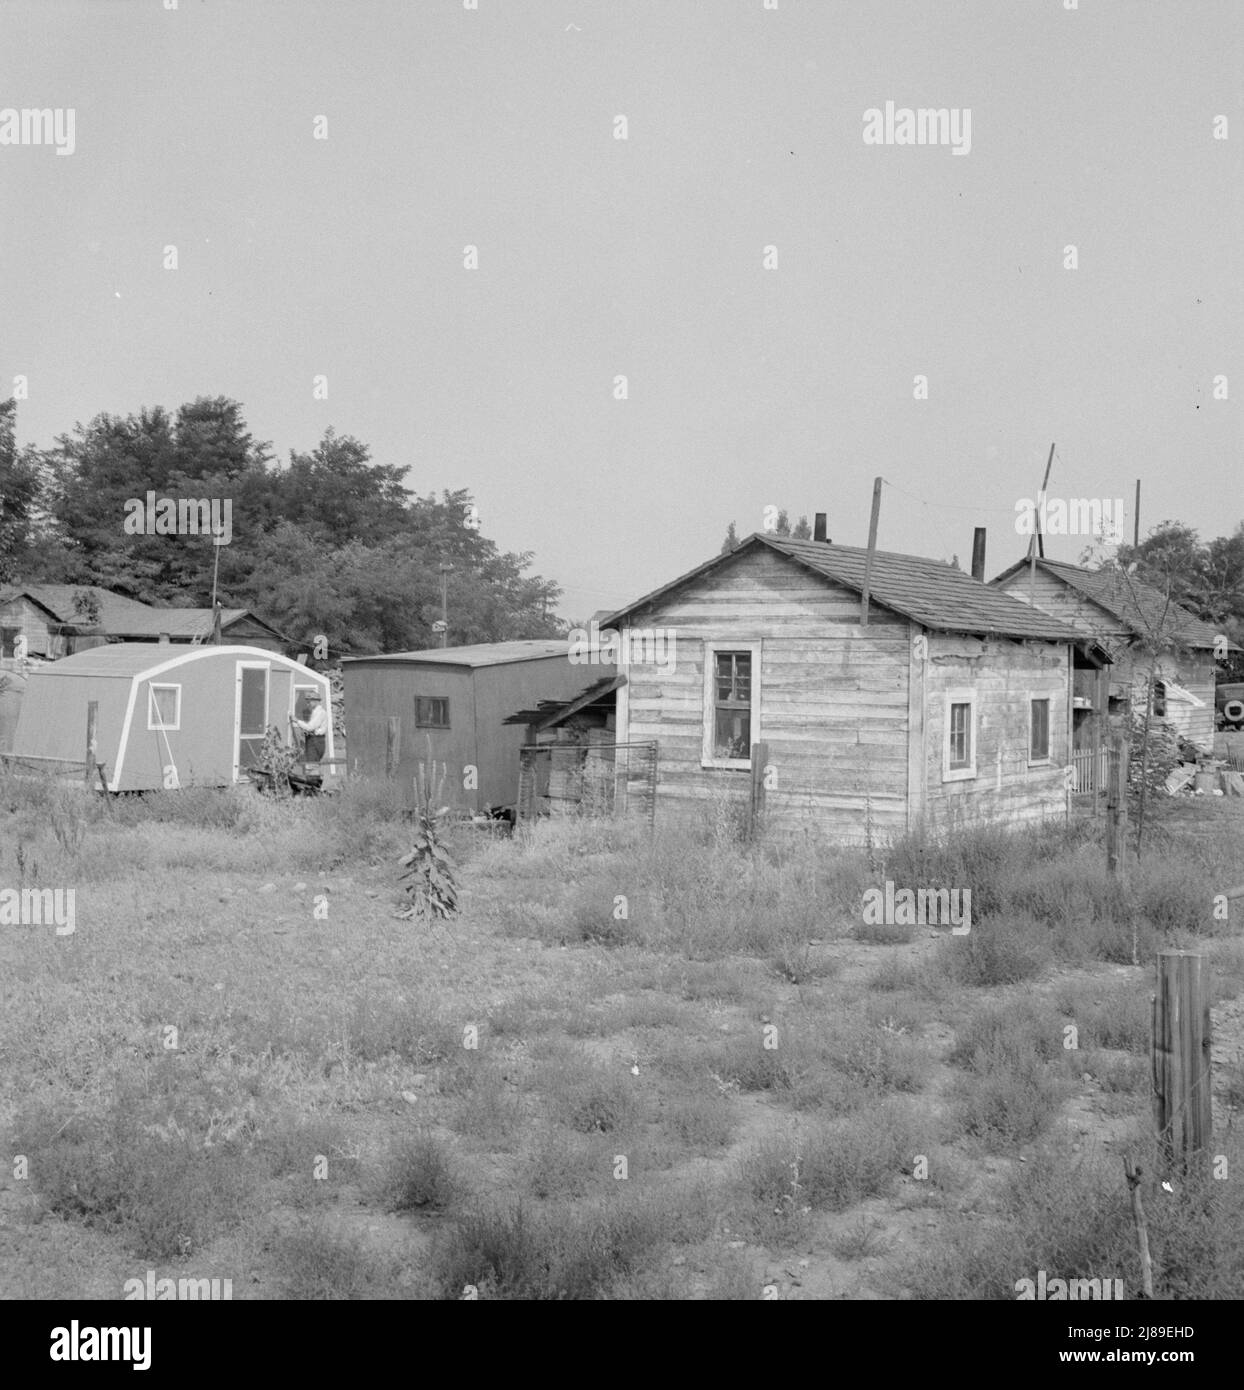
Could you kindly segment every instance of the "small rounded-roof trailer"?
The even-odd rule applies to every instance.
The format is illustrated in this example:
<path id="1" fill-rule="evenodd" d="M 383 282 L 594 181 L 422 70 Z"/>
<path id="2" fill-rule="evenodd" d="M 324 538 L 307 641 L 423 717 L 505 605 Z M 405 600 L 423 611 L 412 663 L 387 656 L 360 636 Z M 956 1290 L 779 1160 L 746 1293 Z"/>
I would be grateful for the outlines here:
<path id="1" fill-rule="evenodd" d="M 331 709 L 329 678 L 291 659 L 262 648 L 239 645 L 175 647 L 169 644 L 131 643 L 102 646 L 31 670 L 13 742 L 13 758 L 53 767 L 86 763 L 89 706 L 96 708 L 96 761 L 104 768 L 107 787 L 112 792 L 232 785 L 260 761 L 263 740 L 270 725 L 288 740 L 291 718 L 312 691 Z M 331 723 L 326 736 L 325 761 L 331 776 L 334 751 Z"/>

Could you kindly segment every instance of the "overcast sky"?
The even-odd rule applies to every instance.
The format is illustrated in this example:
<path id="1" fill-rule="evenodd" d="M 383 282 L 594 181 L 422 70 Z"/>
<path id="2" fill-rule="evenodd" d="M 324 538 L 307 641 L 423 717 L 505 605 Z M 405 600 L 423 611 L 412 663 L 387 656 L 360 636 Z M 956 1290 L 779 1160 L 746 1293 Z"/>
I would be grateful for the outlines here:
<path id="1" fill-rule="evenodd" d="M 486 534 L 565 586 L 562 614 L 577 618 L 638 596 L 715 554 L 731 519 L 741 535 L 762 527 L 766 505 L 827 514 L 834 540 L 864 544 L 874 474 L 885 476 L 879 545 L 968 562 L 973 525 L 988 526 L 990 575 L 1022 554 L 1014 503 L 1035 493 L 1051 441 L 1057 445 L 1050 495 L 1124 498 L 1130 538 L 1134 479 L 1143 478 L 1142 530 L 1173 516 L 1212 536 L 1231 531 L 1244 514 L 1240 403 L 1244 396 L 1243 4 L 1230 0 L 920 0 L 550 0 L 236 0 L 1 0 L 0 108 L 73 108 L 75 149 L 0 145 L 0 398 L 24 375 L 18 438 L 44 445 L 78 420 L 221 393 L 242 402 L 253 432 L 279 453 L 312 448 L 328 424 L 368 442 L 376 461 L 405 465 L 412 489 L 470 488 Z M 886 105 L 971 110 L 971 149 L 865 144 L 863 113 Z M 1074 560 L 1085 541 L 1051 538 L 1049 554 Z M 465 246 L 478 246 L 479 269 L 464 270 Z M 1215 117 L 1229 117 L 1229 139 L 1214 139 Z"/>

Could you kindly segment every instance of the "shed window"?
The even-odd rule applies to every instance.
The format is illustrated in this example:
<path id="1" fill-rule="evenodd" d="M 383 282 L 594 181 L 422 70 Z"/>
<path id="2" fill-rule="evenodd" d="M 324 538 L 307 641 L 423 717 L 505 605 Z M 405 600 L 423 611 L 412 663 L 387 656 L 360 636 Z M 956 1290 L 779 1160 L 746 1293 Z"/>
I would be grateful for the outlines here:
<path id="1" fill-rule="evenodd" d="M 1030 740 L 1029 763 L 1047 762 L 1050 757 L 1050 698 L 1032 698 L 1030 702 Z"/>
<path id="2" fill-rule="evenodd" d="M 706 645 L 705 662 L 704 748 L 702 760 L 705 766 L 750 767 L 751 745 L 759 740 L 759 697 L 758 682 L 760 643 Z"/>
<path id="3" fill-rule="evenodd" d="M 149 688 L 148 730 L 178 730 L 180 726 L 180 708 L 181 686 L 169 684 L 152 684 Z"/>
<path id="4" fill-rule="evenodd" d="M 0 626 L 0 657 L 7 658 L 12 658 L 16 656 L 15 648 L 17 640 L 21 633 L 21 628 L 14 626 Z"/>
<path id="5" fill-rule="evenodd" d="M 415 696 L 415 723 L 418 728 L 450 728 L 449 697 L 429 697 Z"/>
<path id="6" fill-rule="evenodd" d="M 975 692 L 948 691 L 946 697 L 946 711 L 943 765 L 943 780 L 967 780 L 976 776 L 976 747 Z"/>
<path id="7" fill-rule="evenodd" d="M 1152 713 L 1155 718 L 1165 718 L 1167 713 L 1167 693 L 1166 682 L 1156 679 L 1153 683 Z"/>

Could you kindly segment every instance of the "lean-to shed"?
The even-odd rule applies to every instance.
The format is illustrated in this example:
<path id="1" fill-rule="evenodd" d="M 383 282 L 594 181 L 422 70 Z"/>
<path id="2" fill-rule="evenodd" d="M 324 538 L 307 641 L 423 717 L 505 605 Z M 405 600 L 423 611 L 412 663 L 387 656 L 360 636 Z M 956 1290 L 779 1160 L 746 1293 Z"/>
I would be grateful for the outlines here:
<path id="1" fill-rule="evenodd" d="M 258 759 L 267 728 L 274 725 L 288 743 L 289 717 L 298 701 L 314 689 L 329 708 L 331 696 L 328 678 L 273 651 L 238 645 L 177 647 L 171 644 L 109 644 L 30 670 L 12 749 L 14 757 L 53 768 L 84 762 L 89 704 L 97 704 L 97 762 L 103 765 L 110 791 L 131 791 L 194 786 L 222 786 L 236 782 Z M 332 733 L 329 729 L 325 757 L 333 757 Z"/>

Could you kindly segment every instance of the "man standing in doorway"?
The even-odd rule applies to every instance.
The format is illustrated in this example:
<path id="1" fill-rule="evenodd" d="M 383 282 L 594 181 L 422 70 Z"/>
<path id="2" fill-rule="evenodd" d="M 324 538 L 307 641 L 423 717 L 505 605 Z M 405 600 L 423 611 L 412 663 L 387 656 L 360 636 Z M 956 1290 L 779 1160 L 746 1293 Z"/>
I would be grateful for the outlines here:
<path id="1" fill-rule="evenodd" d="M 303 760 L 307 762 L 318 762 L 325 756 L 326 736 L 329 726 L 329 716 L 319 693 L 310 693 L 307 697 L 309 706 L 307 720 L 294 718 L 293 723 L 305 733 Z"/>

